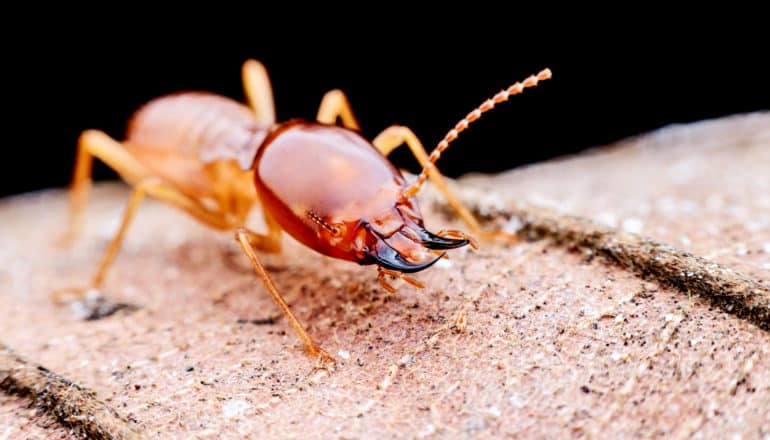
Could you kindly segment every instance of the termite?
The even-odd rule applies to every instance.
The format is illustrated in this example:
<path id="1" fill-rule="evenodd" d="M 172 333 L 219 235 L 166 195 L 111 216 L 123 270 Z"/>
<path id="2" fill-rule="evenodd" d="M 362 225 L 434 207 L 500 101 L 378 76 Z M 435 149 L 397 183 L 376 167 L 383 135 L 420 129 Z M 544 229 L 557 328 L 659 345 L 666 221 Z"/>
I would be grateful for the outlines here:
<path id="1" fill-rule="evenodd" d="M 315 123 L 297 119 L 276 123 L 271 81 L 263 64 L 249 59 L 241 70 L 248 106 L 218 95 L 199 92 L 183 92 L 154 99 L 138 109 L 129 122 L 125 141 L 119 142 L 100 131 L 88 130 L 81 133 L 70 191 L 70 220 L 67 242 L 78 235 L 91 184 L 92 161 L 95 156 L 117 172 L 134 189 L 117 232 L 110 243 L 91 282 L 90 290 L 100 288 L 139 204 L 148 195 L 177 207 L 213 229 L 232 232 L 271 296 L 298 335 L 309 354 L 333 362 L 333 358 L 319 347 L 290 309 L 256 252 L 280 253 L 282 230 L 321 254 L 366 265 L 378 265 L 378 281 L 386 290 L 393 291 L 385 275 L 401 278 L 418 288 L 424 285 L 405 274 L 425 270 L 445 255 L 443 251 L 472 244 L 472 236 L 486 235 L 475 218 L 450 191 L 434 163 L 462 131 L 496 105 L 552 76 L 548 68 L 495 94 L 457 123 L 428 155 L 417 136 L 407 126 L 389 126 L 371 142 L 363 137 L 346 95 L 340 90 L 329 91 L 322 99 Z M 470 236 L 454 230 L 431 233 L 426 228 L 415 196 L 429 177 L 470 230 Z M 396 148 L 406 143 L 423 168 L 415 181 L 409 184 L 398 169 L 385 158 Z M 255 233 L 244 226 L 250 209 L 260 202 L 268 233 Z"/>

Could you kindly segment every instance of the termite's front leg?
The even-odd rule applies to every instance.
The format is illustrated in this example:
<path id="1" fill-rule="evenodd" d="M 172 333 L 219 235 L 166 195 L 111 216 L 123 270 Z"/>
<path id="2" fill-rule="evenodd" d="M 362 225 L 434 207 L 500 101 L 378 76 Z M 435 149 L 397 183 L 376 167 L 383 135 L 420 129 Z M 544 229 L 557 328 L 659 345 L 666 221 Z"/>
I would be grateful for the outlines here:
<path id="1" fill-rule="evenodd" d="M 491 231 L 483 230 L 475 217 L 459 200 L 449 188 L 439 170 L 434 165 L 429 172 L 429 177 L 431 181 L 445 197 L 448 203 L 456 212 L 469 229 L 472 236 L 489 239 L 498 238 L 503 238 L 509 241 L 515 241 L 515 235 L 499 231 Z M 406 144 L 421 166 L 425 166 L 429 157 L 418 137 L 408 127 L 393 125 L 379 134 L 373 141 L 374 146 L 386 157 L 399 146 Z M 453 234 L 457 237 L 460 231 L 445 231 L 449 234 Z M 462 239 L 467 238 L 473 242 L 472 238 L 463 235 Z"/>
<path id="2" fill-rule="evenodd" d="M 287 319 L 305 346 L 308 353 L 313 356 L 320 357 L 323 361 L 335 364 L 334 358 L 322 349 L 317 344 L 306 331 L 301 322 L 296 318 L 267 271 L 264 265 L 257 255 L 255 249 L 271 246 L 275 239 L 267 235 L 257 234 L 245 228 L 239 228 L 236 232 L 236 239 L 243 250 L 251 262 L 254 270 L 264 284 L 270 295 Z"/>
<path id="3" fill-rule="evenodd" d="M 383 156 L 387 156 L 399 146 L 406 144 L 422 167 L 428 162 L 428 155 L 419 139 L 408 127 L 393 125 L 382 132 L 374 139 L 373 143 Z M 472 235 L 478 236 L 483 233 L 478 222 L 470 212 L 456 197 L 447 186 L 445 180 L 436 167 L 430 170 L 429 177 L 431 181 L 441 192 L 445 197 L 450 205 L 457 213 L 470 230 Z"/>

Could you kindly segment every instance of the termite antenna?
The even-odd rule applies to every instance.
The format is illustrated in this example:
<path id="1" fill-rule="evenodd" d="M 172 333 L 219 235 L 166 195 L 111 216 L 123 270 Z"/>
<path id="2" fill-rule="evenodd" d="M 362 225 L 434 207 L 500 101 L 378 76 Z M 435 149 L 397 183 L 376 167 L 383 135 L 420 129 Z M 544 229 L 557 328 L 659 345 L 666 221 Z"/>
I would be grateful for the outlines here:
<path id="1" fill-rule="evenodd" d="M 536 75 L 532 75 L 521 82 L 517 82 L 488 99 L 457 123 L 454 128 L 450 129 L 430 155 L 428 161 L 424 166 L 416 181 L 404 190 L 402 194 L 406 198 L 414 196 L 421 188 L 428 176 L 428 174 L 442 154 L 457 137 L 462 132 L 468 128 L 471 123 L 477 120 L 486 112 L 494 108 L 496 104 L 507 101 L 510 96 L 522 93 L 525 88 L 534 87 L 541 81 L 549 79 L 553 76 L 550 69 L 546 68 Z"/>

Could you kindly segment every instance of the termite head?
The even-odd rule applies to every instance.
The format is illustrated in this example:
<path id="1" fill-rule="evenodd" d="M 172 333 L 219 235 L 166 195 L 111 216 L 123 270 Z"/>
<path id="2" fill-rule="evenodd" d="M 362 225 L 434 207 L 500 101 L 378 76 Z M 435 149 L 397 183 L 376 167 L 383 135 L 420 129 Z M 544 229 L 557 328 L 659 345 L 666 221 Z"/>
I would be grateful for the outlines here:
<path id="1" fill-rule="evenodd" d="M 253 167 L 257 192 L 269 215 L 282 229 L 307 246 L 325 255 L 366 265 L 375 264 L 384 269 L 401 272 L 416 272 L 428 267 L 443 255 L 442 251 L 463 246 L 470 242 L 464 235 L 453 233 L 431 233 L 426 229 L 415 197 L 404 196 L 406 181 L 401 173 L 367 140 L 357 133 L 337 126 L 297 121 L 284 124 L 268 136 L 261 146 Z M 297 157 L 308 157 L 297 165 Z"/>
<path id="2" fill-rule="evenodd" d="M 418 272 L 431 266 L 444 256 L 444 250 L 458 248 L 469 244 L 470 240 L 465 237 L 457 238 L 443 237 L 427 230 L 414 199 L 403 199 L 390 210 L 367 222 L 361 222 L 358 226 L 353 244 L 359 264 L 376 264 L 384 268 L 405 273 Z"/>
<path id="3" fill-rule="evenodd" d="M 442 251 L 469 245 L 476 247 L 472 239 L 457 231 L 444 231 L 434 234 L 425 228 L 415 197 L 435 167 L 436 161 L 455 139 L 485 112 L 491 110 L 494 106 L 552 76 L 547 69 L 497 93 L 463 118 L 446 134 L 426 160 L 418 154 L 424 167 L 415 181 L 408 185 L 402 175 L 383 155 L 386 146 L 377 141 L 370 142 L 357 132 L 336 125 L 295 120 L 280 124 L 268 133 L 258 148 L 252 164 L 255 187 L 268 218 L 300 242 L 324 255 L 363 264 L 376 264 L 382 269 L 379 274 L 410 273 L 426 269 L 445 255 Z M 462 217 L 472 229 L 479 229 L 468 212 Z M 415 286 L 416 281 L 401 277 Z"/>

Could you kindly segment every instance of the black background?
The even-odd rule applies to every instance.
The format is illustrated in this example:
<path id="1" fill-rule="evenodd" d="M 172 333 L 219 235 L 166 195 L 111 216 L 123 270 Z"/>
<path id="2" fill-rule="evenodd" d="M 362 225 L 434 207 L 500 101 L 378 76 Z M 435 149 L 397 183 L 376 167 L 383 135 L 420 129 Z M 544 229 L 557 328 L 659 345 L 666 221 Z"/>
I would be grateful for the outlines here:
<path id="1" fill-rule="evenodd" d="M 5 119 L 7 141 L 0 171 L 0 195 L 66 185 L 69 181 L 78 133 L 86 128 L 98 128 L 121 139 L 127 119 L 138 106 L 156 96 L 180 90 L 206 90 L 241 100 L 240 65 L 249 57 L 261 59 L 271 73 L 279 120 L 295 117 L 313 118 L 324 91 L 339 87 L 347 93 L 369 139 L 393 122 L 410 126 L 430 149 L 456 121 L 498 90 L 545 67 L 551 67 L 555 78 L 495 109 L 462 135 L 439 163 L 441 170 L 452 176 L 475 171 L 494 172 L 604 144 L 666 125 L 770 108 L 767 36 L 738 34 L 733 30 L 710 28 L 705 32 L 686 31 L 653 39 L 655 24 L 650 22 L 642 29 L 598 29 L 594 37 L 584 37 L 581 29 L 559 31 L 545 42 L 543 29 L 513 31 L 510 24 L 489 32 L 480 28 L 440 26 L 425 31 L 431 37 L 418 37 L 409 31 L 424 26 L 418 23 L 359 25 L 353 30 L 340 25 L 305 28 L 301 25 L 260 33 L 235 23 L 238 33 L 225 33 L 192 25 L 161 34 L 146 35 L 141 22 L 126 26 L 102 25 L 77 34 L 66 28 L 46 33 L 39 44 L 13 48 L 5 55 L 7 80 L 6 106 L 14 112 Z M 418 170 L 405 148 L 392 157 L 397 166 Z M 95 170 L 97 178 L 115 177 L 102 165 Z"/>

